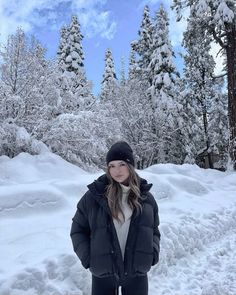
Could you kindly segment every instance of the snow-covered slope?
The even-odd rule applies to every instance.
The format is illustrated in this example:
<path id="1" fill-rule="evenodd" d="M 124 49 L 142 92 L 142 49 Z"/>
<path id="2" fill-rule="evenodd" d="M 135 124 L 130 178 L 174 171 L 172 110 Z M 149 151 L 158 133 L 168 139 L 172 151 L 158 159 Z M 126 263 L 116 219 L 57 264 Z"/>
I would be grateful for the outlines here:
<path id="1" fill-rule="evenodd" d="M 86 190 L 86 185 L 94 180 L 102 173 L 90 174 L 71 164 L 51 153 L 46 153 L 36 156 L 23 153 L 11 160 L 3 155 L 0 159 L 0 295 L 89 295 L 91 278 L 89 271 L 83 269 L 73 251 L 69 235 L 72 217 L 75 211 L 77 202 Z M 205 170 L 193 165 L 169 165 L 156 165 L 138 173 L 153 184 L 152 191 L 159 205 L 161 223 L 160 228 L 162 236 L 160 262 L 157 266 L 153 267 L 149 274 L 149 295 L 236 295 L 236 173 Z"/>

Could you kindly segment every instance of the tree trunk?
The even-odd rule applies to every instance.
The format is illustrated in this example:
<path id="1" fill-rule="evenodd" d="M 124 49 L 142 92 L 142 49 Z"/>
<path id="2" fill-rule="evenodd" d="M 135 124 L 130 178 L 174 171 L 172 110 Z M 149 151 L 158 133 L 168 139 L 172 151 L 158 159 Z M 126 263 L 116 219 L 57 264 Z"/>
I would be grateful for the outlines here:
<path id="1" fill-rule="evenodd" d="M 227 61 L 228 81 L 228 113 L 229 119 L 230 137 L 229 152 L 231 160 L 233 164 L 234 170 L 236 170 L 236 25 L 232 25 L 231 27 L 232 29 L 228 31 L 227 36 L 227 45 L 226 49 L 227 55 Z"/>
<path id="2" fill-rule="evenodd" d="M 207 156 L 208 158 L 209 168 L 213 169 L 214 167 L 212 158 L 212 154 L 213 153 L 209 152 L 210 144 L 210 142 L 208 134 L 208 126 L 207 113 L 205 105 L 203 108 L 203 117 L 204 129 L 206 140 L 206 146 Z"/>

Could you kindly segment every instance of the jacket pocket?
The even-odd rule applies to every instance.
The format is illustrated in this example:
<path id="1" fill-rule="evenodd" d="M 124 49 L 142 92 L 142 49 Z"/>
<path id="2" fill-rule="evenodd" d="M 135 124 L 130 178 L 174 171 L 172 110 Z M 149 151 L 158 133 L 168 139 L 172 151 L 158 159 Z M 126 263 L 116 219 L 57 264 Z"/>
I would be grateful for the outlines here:
<path id="1" fill-rule="evenodd" d="M 140 251 L 135 251 L 134 256 L 133 264 L 134 270 L 135 273 L 142 274 L 146 274 L 150 269 L 152 265 L 153 259 L 153 253 L 146 252 Z"/>
<path id="2" fill-rule="evenodd" d="M 107 254 L 91 256 L 90 263 L 90 270 L 93 275 L 99 277 L 104 277 L 109 276 L 113 274 L 113 267 L 112 258 L 110 253 Z"/>

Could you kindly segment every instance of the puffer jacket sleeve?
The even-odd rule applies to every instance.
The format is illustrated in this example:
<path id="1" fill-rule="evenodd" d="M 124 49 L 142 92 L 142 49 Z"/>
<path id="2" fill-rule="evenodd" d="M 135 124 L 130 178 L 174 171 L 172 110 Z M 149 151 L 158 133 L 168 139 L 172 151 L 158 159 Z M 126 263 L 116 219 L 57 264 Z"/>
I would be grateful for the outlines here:
<path id="1" fill-rule="evenodd" d="M 80 200 L 78 203 L 77 207 L 77 211 L 72 219 L 72 223 L 70 235 L 72 240 L 73 247 L 75 252 L 79 258 L 84 268 L 89 268 L 90 256 L 90 228 L 88 218 L 88 207 L 86 206 L 88 194 L 88 191 Z"/>
<path id="2" fill-rule="evenodd" d="M 155 200 L 154 201 L 154 220 L 153 235 L 153 239 L 154 253 L 152 265 L 153 265 L 157 264 L 159 260 L 160 244 L 160 232 L 158 226 L 159 228 L 159 221 L 158 206 Z"/>

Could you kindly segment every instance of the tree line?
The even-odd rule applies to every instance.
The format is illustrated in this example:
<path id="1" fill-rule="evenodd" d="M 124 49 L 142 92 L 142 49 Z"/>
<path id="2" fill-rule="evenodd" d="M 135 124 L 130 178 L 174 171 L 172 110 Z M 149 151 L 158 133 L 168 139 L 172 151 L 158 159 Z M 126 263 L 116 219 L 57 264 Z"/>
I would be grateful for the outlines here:
<path id="1" fill-rule="evenodd" d="M 183 35 L 182 45 L 184 49 L 183 59 L 184 63 L 183 74 L 178 72 L 175 63 L 175 55 L 169 35 L 169 15 L 162 4 L 151 18 L 149 7 L 145 5 L 137 39 L 131 42 L 128 73 L 126 78 L 124 67 L 119 79 L 116 74 L 111 48 L 105 51 L 105 65 L 100 94 L 96 96 L 92 93 L 92 83 L 86 77 L 82 44 L 83 37 L 77 16 L 72 16 L 70 24 L 61 28 L 57 57 L 51 61 L 45 58 L 45 50 L 37 39 L 26 36 L 23 30 L 19 28 L 14 35 L 10 35 L 7 42 L 0 51 L 1 58 L 0 73 L 0 154 L 13 157 L 23 151 L 36 154 L 43 150 L 50 150 L 60 155 L 67 160 L 86 169 L 102 168 L 107 148 L 116 140 L 125 139 L 131 144 L 137 156 L 137 166 L 140 170 L 156 163 L 195 164 L 200 166 L 225 170 L 229 166 L 236 168 L 236 76 L 236 7 L 232 1 L 199 1 L 173 0 L 173 8 L 177 13 L 177 21 L 181 21 L 182 14 L 185 8 L 189 10 L 186 30 Z M 217 42 L 225 59 L 225 75 L 217 76 L 213 73 L 216 66 L 214 58 L 210 53 L 212 42 Z"/>

